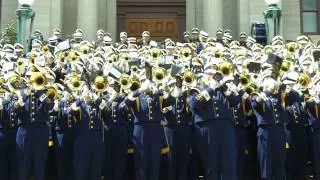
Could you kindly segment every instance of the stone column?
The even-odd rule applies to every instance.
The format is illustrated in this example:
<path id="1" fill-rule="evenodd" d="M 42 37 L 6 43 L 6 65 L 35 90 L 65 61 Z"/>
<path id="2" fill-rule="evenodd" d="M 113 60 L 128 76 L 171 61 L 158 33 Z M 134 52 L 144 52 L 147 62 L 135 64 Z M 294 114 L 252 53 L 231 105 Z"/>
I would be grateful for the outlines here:
<path id="1" fill-rule="evenodd" d="M 119 35 L 117 33 L 117 5 L 116 0 L 107 0 L 107 32 L 112 34 L 111 35 L 111 36 L 114 42 L 116 41 Z"/>
<path id="2" fill-rule="evenodd" d="M 98 18 L 97 14 L 98 16 L 97 4 L 98 6 L 97 0 L 78 0 L 78 28 L 81 28 L 83 31 L 85 40 L 92 41 L 96 39 L 97 26 Z"/>
<path id="3" fill-rule="evenodd" d="M 62 4 L 63 6 L 62 0 L 51 0 L 50 11 L 50 21 L 49 32 L 49 36 L 52 36 L 53 34 L 53 29 L 56 28 L 62 29 L 62 17 L 63 9 Z"/>
<path id="4" fill-rule="evenodd" d="M 187 31 L 191 31 L 192 28 L 195 27 L 196 23 L 196 0 L 186 0 L 186 27 Z"/>
<path id="5" fill-rule="evenodd" d="M 209 33 L 209 36 L 215 36 L 216 30 L 223 27 L 223 0 L 203 0 L 203 30 Z"/>
<path id="6" fill-rule="evenodd" d="M 249 0 L 239 0 L 238 7 L 238 27 L 239 33 L 241 32 L 245 32 L 249 35 L 251 33 L 250 30 L 251 30 L 250 17 L 249 12 L 250 14 L 250 7 Z"/>

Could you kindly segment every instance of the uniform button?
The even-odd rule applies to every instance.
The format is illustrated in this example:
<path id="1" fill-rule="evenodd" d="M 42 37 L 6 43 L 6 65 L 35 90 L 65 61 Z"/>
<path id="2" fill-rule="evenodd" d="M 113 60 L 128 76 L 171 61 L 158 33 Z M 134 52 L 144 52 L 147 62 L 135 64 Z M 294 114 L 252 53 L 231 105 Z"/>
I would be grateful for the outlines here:
<path id="1" fill-rule="evenodd" d="M 31 121 L 35 121 L 35 117 L 34 119 L 33 117 Z"/>
<path id="2" fill-rule="evenodd" d="M 274 109 L 275 112 L 277 112 L 277 109 Z"/>
<path id="3" fill-rule="evenodd" d="M 73 126 L 69 125 L 68 127 L 71 128 Z"/>
<path id="4" fill-rule="evenodd" d="M 235 124 L 238 125 L 239 123 L 240 122 L 236 121 Z"/>
<path id="5" fill-rule="evenodd" d="M 176 116 L 179 118 L 180 118 L 180 115 Z"/>
<path id="6" fill-rule="evenodd" d="M 93 129 L 93 126 L 90 126 L 91 129 Z"/>
<path id="7" fill-rule="evenodd" d="M 12 115 L 14 115 L 13 111 L 11 114 Z"/>
<path id="8" fill-rule="evenodd" d="M 150 120 L 154 119 L 152 118 L 154 117 L 150 117 Z"/>
<path id="9" fill-rule="evenodd" d="M 217 102 L 214 102 L 214 104 L 217 104 Z"/>
<path id="10" fill-rule="evenodd" d="M 215 110 L 219 110 L 216 106 Z"/>
<path id="11" fill-rule="evenodd" d="M 90 123 L 93 124 L 93 121 L 91 119 Z"/>
<path id="12" fill-rule="evenodd" d="M 116 115 L 113 115 L 114 118 L 116 118 Z"/>
<path id="13" fill-rule="evenodd" d="M 90 119 L 94 118 L 92 117 L 94 116 L 90 116 Z"/>
<path id="14" fill-rule="evenodd" d="M 118 120 L 113 120 L 114 123 L 118 122 L 116 121 Z"/>
<path id="15" fill-rule="evenodd" d="M 182 121 L 177 121 L 178 124 L 182 123 L 180 122 Z"/>
<path id="16" fill-rule="evenodd" d="M 298 122 L 300 121 L 295 121 L 296 124 L 300 123 Z"/>
<path id="17" fill-rule="evenodd" d="M 11 119 L 12 122 L 14 122 L 14 119 Z"/>
<path id="18" fill-rule="evenodd" d="M 149 106 L 150 109 L 152 109 L 152 106 Z"/>
<path id="19" fill-rule="evenodd" d="M 275 114 L 275 117 L 278 117 L 278 114 Z"/>
<path id="20" fill-rule="evenodd" d="M 237 110 L 235 108 L 234 112 L 237 113 Z"/>
<path id="21" fill-rule="evenodd" d="M 217 114 L 216 117 L 219 118 L 219 114 Z"/>
<path id="22" fill-rule="evenodd" d="M 278 124 L 279 122 L 279 120 L 276 120 L 275 123 Z"/>
<path id="23" fill-rule="evenodd" d="M 31 115 L 34 116 L 35 114 L 36 113 L 32 112 Z"/>
<path id="24" fill-rule="evenodd" d="M 131 114 L 128 114 L 128 117 L 131 117 Z"/>

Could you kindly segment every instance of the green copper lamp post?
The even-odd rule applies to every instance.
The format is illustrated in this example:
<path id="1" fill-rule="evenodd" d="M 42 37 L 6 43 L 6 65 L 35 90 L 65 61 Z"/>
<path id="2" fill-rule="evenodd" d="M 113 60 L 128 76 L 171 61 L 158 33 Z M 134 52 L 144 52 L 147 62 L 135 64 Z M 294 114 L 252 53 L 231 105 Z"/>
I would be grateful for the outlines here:
<path id="1" fill-rule="evenodd" d="M 273 37 L 279 35 L 280 33 L 280 27 L 281 11 L 280 7 L 278 5 L 280 0 L 265 0 L 265 1 L 268 6 L 268 7 L 263 13 L 265 20 L 266 29 L 268 42 L 270 40 L 269 38 L 270 34 L 269 33 L 271 24 L 273 24 Z"/>
<path id="2" fill-rule="evenodd" d="M 34 0 L 18 0 L 19 4 L 19 8 L 16 12 L 18 22 L 17 32 L 18 30 L 18 35 L 17 39 L 18 43 L 22 44 L 27 51 L 29 50 L 27 44 L 25 34 L 26 36 L 26 23 L 28 19 L 31 19 L 30 25 L 29 29 L 30 28 L 28 39 L 30 40 L 31 35 L 34 21 L 35 13 L 31 8 L 32 3 L 33 5 Z"/>

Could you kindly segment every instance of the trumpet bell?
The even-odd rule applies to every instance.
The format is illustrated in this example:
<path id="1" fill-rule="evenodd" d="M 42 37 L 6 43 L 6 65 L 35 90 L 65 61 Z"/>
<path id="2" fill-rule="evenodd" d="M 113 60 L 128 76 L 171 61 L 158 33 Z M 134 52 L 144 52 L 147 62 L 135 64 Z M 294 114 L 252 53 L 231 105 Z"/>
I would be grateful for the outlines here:
<path id="1" fill-rule="evenodd" d="M 166 69 L 159 67 L 157 69 L 156 67 L 153 71 L 153 78 L 156 83 L 163 83 L 163 82 L 167 76 L 167 72 Z"/>
<path id="2" fill-rule="evenodd" d="M 102 76 L 98 76 L 95 78 L 94 85 L 94 89 L 98 92 L 102 92 L 106 91 L 108 85 L 106 79 Z"/>
<path id="3" fill-rule="evenodd" d="M 249 84 L 250 82 L 250 75 L 248 74 L 243 74 L 245 73 L 241 74 L 240 75 L 239 79 L 240 83 L 241 86 L 245 86 Z"/>
<path id="4" fill-rule="evenodd" d="M 121 88 L 125 90 L 130 88 L 131 84 L 130 81 L 130 77 L 126 74 L 125 74 L 121 76 L 119 80 L 121 87 Z"/>
<path id="5" fill-rule="evenodd" d="M 224 62 L 219 65 L 219 70 L 222 74 L 224 76 L 229 76 L 233 74 L 233 67 L 231 63 L 227 62 Z"/>
<path id="6" fill-rule="evenodd" d="M 192 51 L 190 47 L 184 47 L 180 52 L 180 56 L 183 61 L 189 61 L 193 58 L 192 55 Z"/>
<path id="7" fill-rule="evenodd" d="M 312 83 L 311 78 L 308 74 L 304 73 L 302 73 L 298 78 L 298 84 L 303 88 L 301 89 L 306 89 L 311 87 L 311 81 Z"/>
<path id="8" fill-rule="evenodd" d="M 158 60 L 161 54 L 161 50 L 157 48 L 152 48 L 151 50 L 151 54 L 152 60 Z"/>
<path id="9" fill-rule="evenodd" d="M 45 77 L 43 73 L 39 72 L 33 72 L 31 76 L 30 77 L 30 82 L 32 87 L 36 90 L 40 90 L 44 89 L 44 87 L 47 82 Z"/>
<path id="10" fill-rule="evenodd" d="M 133 91 L 138 90 L 139 89 L 141 85 L 140 86 L 140 82 L 138 78 L 139 77 L 132 77 L 130 80 L 131 84 L 130 82 L 130 90 Z"/>
<path id="11" fill-rule="evenodd" d="M 193 85 L 196 80 L 195 74 L 191 71 L 187 71 L 184 75 L 183 78 L 183 82 L 184 82 L 186 86 L 193 86 Z"/>

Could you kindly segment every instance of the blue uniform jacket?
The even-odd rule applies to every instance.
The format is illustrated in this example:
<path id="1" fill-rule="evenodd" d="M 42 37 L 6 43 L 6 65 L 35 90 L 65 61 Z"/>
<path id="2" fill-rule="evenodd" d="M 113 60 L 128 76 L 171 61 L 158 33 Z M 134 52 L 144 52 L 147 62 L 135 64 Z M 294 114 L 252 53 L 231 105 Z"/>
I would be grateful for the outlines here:
<path id="1" fill-rule="evenodd" d="M 189 104 L 193 113 L 194 117 L 194 123 L 197 123 L 205 121 L 214 120 L 227 120 L 232 121 L 232 114 L 230 106 L 230 101 L 233 101 L 234 97 L 232 96 L 225 96 L 223 92 L 224 92 L 223 88 L 219 88 L 215 90 L 209 87 L 205 87 L 204 90 L 208 95 L 211 98 L 207 101 L 208 100 L 199 100 L 197 99 L 197 95 L 198 94 L 194 93 L 189 97 Z"/>
<path id="2" fill-rule="evenodd" d="M 166 125 L 174 125 L 178 124 L 187 125 L 192 125 L 192 114 L 191 110 L 187 101 L 187 98 L 183 96 L 182 95 L 178 97 L 174 97 L 170 95 L 169 96 L 169 97 L 165 99 L 164 103 L 164 107 L 170 107 L 171 110 L 164 114 L 166 122 Z"/>
<path id="3" fill-rule="evenodd" d="M 128 107 L 133 113 L 135 121 L 134 123 L 151 122 L 153 122 L 160 123 L 164 118 L 162 111 L 163 105 L 163 99 L 162 92 L 159 92 L 155 94 L 151 94 L 141 93 L 135 92 L 133 96 L 135 100 L 130 100 L 127 96 L 122 103 L 121 108 L 125 105 L 129 106 Z"/>
<path id="4" fill-rule="evenodd" d="M 101 102 L 101 99 L 99 99 L 97 100 L 91 104 L 89 104 L 84 101 L 80 100 L 76 100 L 76 105 L 80 108 L 79 111 L 79 117 L 77 120 L 76 125 L 76 129 L 81 131 L 92 130 L 97 130 L 101 131 L 103 128 L 103 116 L 105 116 L 105 112 L 104 110 L 100 110 L 99 106 Z"/>
<path id="5" fill-rule="evenodd" d="M 128 122 L 127 118 L 125 114 L 125 109 L 120 107 L 121 102 L 126 98 L 122 96 L 119 96 L 113 100 L 110 105 L 108 105 L 107 109 L 106 107 L 106 111 L 105 115 L 104 120 L 107 126 L 108 125 L 114 124 L 123 125 L 127 125 L 128 123 Z"/>
<path id="6" fill-rule="evenodd" d="M 251 110 L 251 106 L 250 101 L 249 99 L 242 99 L 242 94 L 237 95 L 239 96 L 234 96 L 231 106 L 232 118 L 234 123 L 236 127 L 245 127 L 249 126 L 250 122 L 250 121 L 246 114 Z"/>
<path id="7" fill-rule="evenodd" d="M 315 101 L 307 101 L 306 104 L 306 108 L 309 116 L 308 121 L 309 119 L 309 124 L 311 125 L 313 129 L 317 129 L 320 128 L 320 112 L 319 114 L 320 107 L 320 103 L 316 103 Z"/>
<path id="8" fill-rule="evenodd" d="M 14 107 L 14 101 L 13 99 L 11 100 L 2 99 L 2 104 L 3 108 L 0 112 L 0 129 L 5 128 L 3 129 L 16 128 L 18 123 L 17 120 L 17 112 L 15 108 Z"/>
<path id="9" fill-rule="evenodd" d="M 29 94 L 31 95 L 27 95 L 22 91 L 21 90 L 21 94 L 24 104 L 24 106 L 18 109 L 18 121 L 19 125 L 22 124 L 35 123 L 44 124 L 48 122 L 49 120 L 49 113 L 52 109 L 54 105 L 54 101 L 53 98 L 47 97 L 43 100 L 40 100 L 43 98 L 41 98 L 45 93 L 45 91 L 40 90 L 38 91 L 33 91 Z"/>
<path id="10" fill-rule="evenodd" d="M 251 103 L 255 113 L 258 125 L 266 125 L 279 124 L 283 124 L 288 123 L 288 117 L 287 113 L 283 107 L 282 106 L 281 95 L 279 94 L 273 94 L 266 92 L 265 91 L 266 97 L 268 98 L 266 101 L 262 100 L 258 102 L 257 100 L 258 96 L 259 95 L 253 95 L 251 101 Z"/>
<path id="11" fill-rule="evenodd" d="M 73 129 L 77 120 L 78 118 L 79 120 L 79 114 L 77 117 L 75 111 L 70 108 L 72 102 L 68 102 L 64 100 L 61 100 L 59 103 L 59 109 L 57 113 L 56 114 L 55 128 L 57 131 L 62 130 Z"/>
<path id="12" fill-rule="evenodd" d="M 297 92 L 293 91 L 292 91 L 285 95 L 285 97 L 286 109 L 288 113 L 289 120 L 289 124 L 297 124 L 308 125 L 308 116 L 302 103 L 304 101 L 304 97 L 299 95 Z"/>

